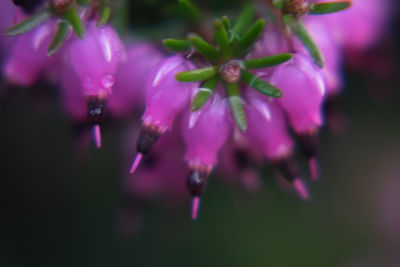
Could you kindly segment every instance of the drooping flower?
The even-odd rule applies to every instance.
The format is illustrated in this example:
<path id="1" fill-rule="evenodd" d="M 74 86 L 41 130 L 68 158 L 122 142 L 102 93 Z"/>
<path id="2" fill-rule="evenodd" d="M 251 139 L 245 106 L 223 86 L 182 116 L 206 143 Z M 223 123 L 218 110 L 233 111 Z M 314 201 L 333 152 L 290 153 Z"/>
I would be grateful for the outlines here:
<path id="1" fill-rule="evenodd" d="M 164 59 L 152 72 L 147 80 L 146 91 L 146 109 L 142 117 L 143 123 L 137 143 L 137 150 L 138 154 L 133 164 L 130 172 L 133 173 L 137 167 L 143 155 L 148 154 L 157 140 L 166 130 L 170 129 L 176 116 L 185 109 L 189 109 L 190 99 L 194 89 L 199 87 L 198 82 L 188 83 L 181 83 L 175 79 L 176 73 L 195 69 L 195 66 L 189 61 L 178 55 Z"/>
<path id="2" fill-rule="evenodd" d="M 186 151 L 185 160 L 189 166 L 190 172 L 187 181 L 189 191 L 193 198 L 192 203 L 192 219 L 196 219 L 198 212 L 200 202 L 200 198 L 204 192 L 209 175 L 217 163 L 218 152 L 226 142 L 231 128 L 228 105 L 224 99 L 217 93 L 208 102 L 208 103 L 198 111 L 186 114 L 183 124 L 183 135 L 186 146 Z"/>
<path id="3" fill-rule="evenodd" d="M 247 114 L 249 121 L 249 127 L 246 134 L 251 144 L 260 151 L 260 153 L 274 165 L 288 181 L 292 183 L 300 196 L 304 199 L 308 199 L 309 197 L 307 190 L 300 177 L 298 169 L 294 159 L 294 143 L 288 132 L 285 115 L 283 111 L 276 100 L 269 100 L 259 93 L 249 90 L 247 93 L 247 99 L 249 104 L 246 109 Z"/>
<path id="4" fill-rule="evenodd" d="M 325 85 L 322 73 L 320 69 L 313 65 L 312 61 L 308 56 L 301 53 L 295 53 L 291 61 L 282 65 L 277 68 L 272 76 L 271 81 L 274 85 L 280 88 L 283 92 L 284 96 L 278 100 L 281 106 L 288 115 L 290 124 L 299 137 L 303 152 L 309 161 L 311 174 L 314 179 L 318 178 L 316 161 L 317 145 L 317 130 L 323 124 L 322 111 L 322 106 L 325 94 Z"/>
<path id="5" fill-rule="evenodd" d="M 87 27 L 87 35 L 82 39 L 75 37 L 68 46 L 67 57 L 71 67 L 80 80 L 82 90 L 82 94 L 86 97 L 88 105 L 88 118 L 90 123 L 93 124 L 93 132 L 97 147 L 101 147 L 100 128 L 100 123 L 102 119 L 106 100 L 112 91 L 115 81 L 115 76 L 119 63 L 123 60 L 125 55 L 124 48 L 116 32 L 110 26 L 98 27 L 94 21 L 89 21 Z"/>

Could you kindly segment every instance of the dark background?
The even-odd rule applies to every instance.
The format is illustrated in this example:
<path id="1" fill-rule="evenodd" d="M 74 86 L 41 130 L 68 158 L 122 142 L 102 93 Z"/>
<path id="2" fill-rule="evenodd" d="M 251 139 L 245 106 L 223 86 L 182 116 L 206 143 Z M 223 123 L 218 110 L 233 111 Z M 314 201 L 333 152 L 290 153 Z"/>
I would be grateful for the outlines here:
<path id="1" fill-rule="evenodd" d="M 272 170 L 265 169 L 263 191 L 251 195 L 238 185 L 228 185 L 216 176 L 212 178 L 206 193 L 198 223 L 191 222 L 188 215 L 189 203 L 173 206 L 157 200 L 145 203 L 141 212 L 143 225 L 136 229 L 133 225 L 131 234 L 120 228 L 121 209 L 126 206 L 121 188 L 122 158 L 120 144 L 123 131 L 132 121 L 111 124 L 104 132 L 104 147 L 100 150 L 90 149 L 86 161 L 78 160 L 70 124 L 60 108 L 57 92 L 52 86 L 42 84 L 17 95 L 0 113 L 0 266 L 249 266 L 400 266 L 400 134 L 399 79 L 397 63 L 399 56 L 398 19 L 394 19 L 390 30 L 392 34 L 386 41 L 366 54 L 366 58 L 379 58 L 392 64 L 391 73 L 384 75 L 374 75 L 367 66 L 363 71 L 346 68 L 347 84 L 340 103 L 348 121 L 346 132 L 337 135 L 324 128 L 321 136 L 321 149 L 322 181 L 312 184 L 313 200 L 308 203 L 303 203 L 279 190 L 274 181 Z M 164 29 L 181 23 L 179 19 L 167 19 L 172 14 L 170 1 L 136 1 L 131 3 L 130 25 L 144 38 L 168 34 Z M 229 13 L 241 1 L 214 1 L 206 9 L 219 11 L 229 2 Z"/>

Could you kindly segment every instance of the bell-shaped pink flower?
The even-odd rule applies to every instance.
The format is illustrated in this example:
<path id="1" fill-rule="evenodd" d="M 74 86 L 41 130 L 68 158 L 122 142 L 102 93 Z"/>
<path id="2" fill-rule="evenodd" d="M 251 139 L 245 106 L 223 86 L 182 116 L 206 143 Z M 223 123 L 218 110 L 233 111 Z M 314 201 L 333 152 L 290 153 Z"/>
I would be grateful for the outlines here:
<path id="1" fill-rule="evenodd" d="M 144 107 L 145 99 L 145 88 L 147 79 L 151 71 L 156 65 L 160 63 L 164 56 L 156 47 L 148 43 L 142 43 L 133 45 L 127 49 L 126 61 L 124 62 L 118 67 L 115 79 L 115 84 L 113 89 L 113 93 L 109 98 L 107 102 L 107 109 L 113 114 L 117 116 L 121 116 L 133 110 L 140 110 Z"/>
<path id="2" fill-rule="evenodd" d="M 165 59 L 153 69 L 148 78 L 146 88 L 146 109 L 142 117 L 143 123 L 137 142 L 137 155 L 132 165 L 130 172 L 133 173 L 144 155 L 148 154 L 155 143 L 158 139 L 166 130 L 170 128 L 176 116 L 185 109 L 189 110 L 190 99 L 195 89 L 199 87 L 199 83 L 195 82 L 186 83 L 177 81 L 175 76 L 178 72 L 194 70 L 195 66 L 189 61 L 179 55 L 175 55 Z"/>
<path id="3" fill-rule="evenodd" d="M 198 211 L 200 198 L 207 184 L 207 178 L 213 168 L 217 163 L 218 153 L 227 140 L 231 128 L 231 124 L 228 106 L 225 100 L 216 92 L 205 106 L 198 111 L 188 113 L 184 119 L 183 126 L 183 135 L 186 146 L 186 150 L 185 161 L 189 164 L 190 172 L 187 182 L 188 188 L 193 198 L 192 207 L 192 219 L 196 219 Z"/>
<path id="4" fill-rule="evenodd" d="M 103 116 L 106 98 L 112 93 L 112 88 L 115 82 L 115 74 L 120 61 L 124 59 L 124 48 L 116 32 L 109 26 L 97 27 L 95 20 L 87 23 L 87 35 L 82 39 L 74 38 L 68 46 L 67 57 L 71 67 L 80 80 L 83 95 L 87 97 L 88 105 L 88 116 L 89 122 L 93 124 L 93 134 L 98 148 L 101 147 L 100 123 Z"/>
<path id="5" fill-rule="evenodd" d="M 34 84 L 42 73 L 56 60 L 56 57 L 51 57 L 47 56 L 47 49 L 52 39 L 55 32 L 54 23 L 52 22 L 48 22 L 32 31 L 17 37 L 11 47 L 11 50 L 9 56 L 6 60 L 4 67 L 4 74 L 6 79 L 11 83 L 22 86 L 30 86 Z"/>
<path id="6" fill-rule="evenodd" d="M 256 148 L 278 169 L 286 179 L 292 183 L 300 196 L 304 199 L 309 199 L 309 194 L 305 186 L 299 176 L 297 165 L 293 159 L 294 147 L 294 143 L 288 132 L 285 115 L 283 111 L 276 100 L 269 100 L 268 98 L 253 90 L 248 90 L 247 93 L 248 106 L 246 108 L 246 113 L 248 121 L 248 127 L 246 134 L 250 143 Z"/>
<path id="7" fill-rule="evenodd" d="M 296 133 L 301 133 L 320 126 L 322 125 L 322 116 L 321 109 L 325 94 L 325 86 L 323 77 L 320 69 L 315 66 L 310 58 L 304 54 L 300 53 L 295 53 L 292 60 L 286 63 L 282 64 L 277 68 L 272 76 L 271 81 L 274 85 L 281 89 L 283 93 L 283 97 L 279 98 L 279 103 L 288 115 L 290 123 Z"/>
<path id="8" fill-rule="evenodd" d="M 318 175 L 316 159 L 317 149 L 317 130 L 322 124 L 322 107 L 325 94 L 325 86 L 323 76 L 321 70 L 316 67 L 307 55 L 300 53 L 295 53 L 293 58 L 290 62 L 283 64 L 276 69 L 271 79 L 273 84 L 282 90 L 283 96 L 278 101 L 289 117 L 290 124 L 299 137 L 301 146 L 304 154 L 309 160 L 310 171 L 313 179 L 317 179 Z"/>

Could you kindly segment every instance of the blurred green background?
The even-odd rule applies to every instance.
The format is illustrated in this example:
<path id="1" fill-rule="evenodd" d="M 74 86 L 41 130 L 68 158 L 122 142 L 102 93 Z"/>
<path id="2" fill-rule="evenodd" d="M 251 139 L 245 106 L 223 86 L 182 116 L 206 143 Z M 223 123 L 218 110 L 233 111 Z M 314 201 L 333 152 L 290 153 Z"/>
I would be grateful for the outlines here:
<path id="1" fill-rule="evenodd" d="M 212 178 L 204 198 L 198 223 L 190 222 L 188 214 L 189 202 L 174 207 L 159 201 L 146 202 L 140 215 L 133 212 L 132 216 L 143 223 L 137 231 L 132 222 L 132 233 L 121 230 L 121 212 L 125 205 L 121 188 L 122 158 L 120 143 L 123 130 L 130 122 L 110 126 L 104 134 L 104 147 L 100 150 L 91 149 L 86 161 L 78 161 L 70 125 L 60 109 L 56 91 L 47 84 L 20 94 L 0 112 L 0 266 L 196 266 L 400 266 L 400 125 L 400 97 L 396 62 L 392 75 L 380 77 L 365 73 L 346 71 L 347 85 L 340 104 L 348 119 L 347 130 L 338 136 L 325 129 L 321 135 L 321 152 L 322 180 L 311 185 L 313 200 L 307 204 L 281 191 L 275 184 L 271 170 L 265 169 L 263 191 L 251 195 L 238 185 L 228 185 L 216 177 Z M 157 27 L 166 20 L 173 25 L 180 21 L 176 19 L 168 20 L 171 10 L 171 1 L 131 1 L 130 25 L 143 36 L 157 38 L 157 34 L 166 34 Z M 211 1 L 215 4 L 204 6 L 219 13 L 224 5 L 229 5 L 229 12 L 235 9 L 240 1 Z M 399 47 L 397 23 L 393 23 L 391 47 Z M 370 52 L 376 54 L 388 45 L 384 43 L 381 47 Z M 398 51 L 392 50 L 391 60 L 398 57 Z"/>

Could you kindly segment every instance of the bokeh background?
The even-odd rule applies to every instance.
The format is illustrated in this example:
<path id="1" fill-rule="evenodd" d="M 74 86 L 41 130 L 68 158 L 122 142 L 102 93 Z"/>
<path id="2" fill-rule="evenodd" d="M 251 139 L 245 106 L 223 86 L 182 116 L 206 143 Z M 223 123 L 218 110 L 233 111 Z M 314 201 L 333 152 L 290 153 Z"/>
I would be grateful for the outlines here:
<path id="1" fill-rule="evenodd" d="M 100 150 L 91 148 L 87 155 L 77 156 L 71 125 L 61 110 L 56 89 L 47 83 L 40 83 L 34 88 L 21 92 L 0 111 L 0 266 L 10 267 L 25 266 L 270 266 L 278 267 L 283 266 L 400 266 L 400 102 L 398 65 L 400 41 L 398 36 L 399 20 L 396 13 L 388 30 L 391 34 L 380 44 L 366 53 L 363 68 L 346 70 L 346 88 L 340 100 L 340 106 L 346 117 L 347 122 L 344 132 L 333 133 L 327 129 L 322 131 L 320 153 L 322 177 L 320 182 L 312 184 L 313 200 L 307 204 L 282 192 L 276 184 L 272 170 L 267 167 L 263 170 L 263 183 L 261 192 L 250 194 L 237 183 L 228 184 L 218 177 L 213 175 L 204 198 L 199 220 L 193 224 L 188 217 L 189 202 L 172 205 L 157 200 L 131 205 L 124 194 L 121 178 L 126 170 L 122 168 L 124 160 L 120 145 L 125 132 L 138 118 L 109 123 L 104 132 L 104 147 Z M 121 9 L 116 24 L 126 19 L 137 38 L 157 40 L 170 35 L 180 36 L 183 22 L 174 15 L 172 1 L 153 1 L 130 1 L 129 8 Z M 218 14 L 236 12 L 243 1 L 202 1 L 201 6 Z M 385 71 L 374 71 L 383 65 Z M 142 203 L 141 213 L 135 208 Z"/>

